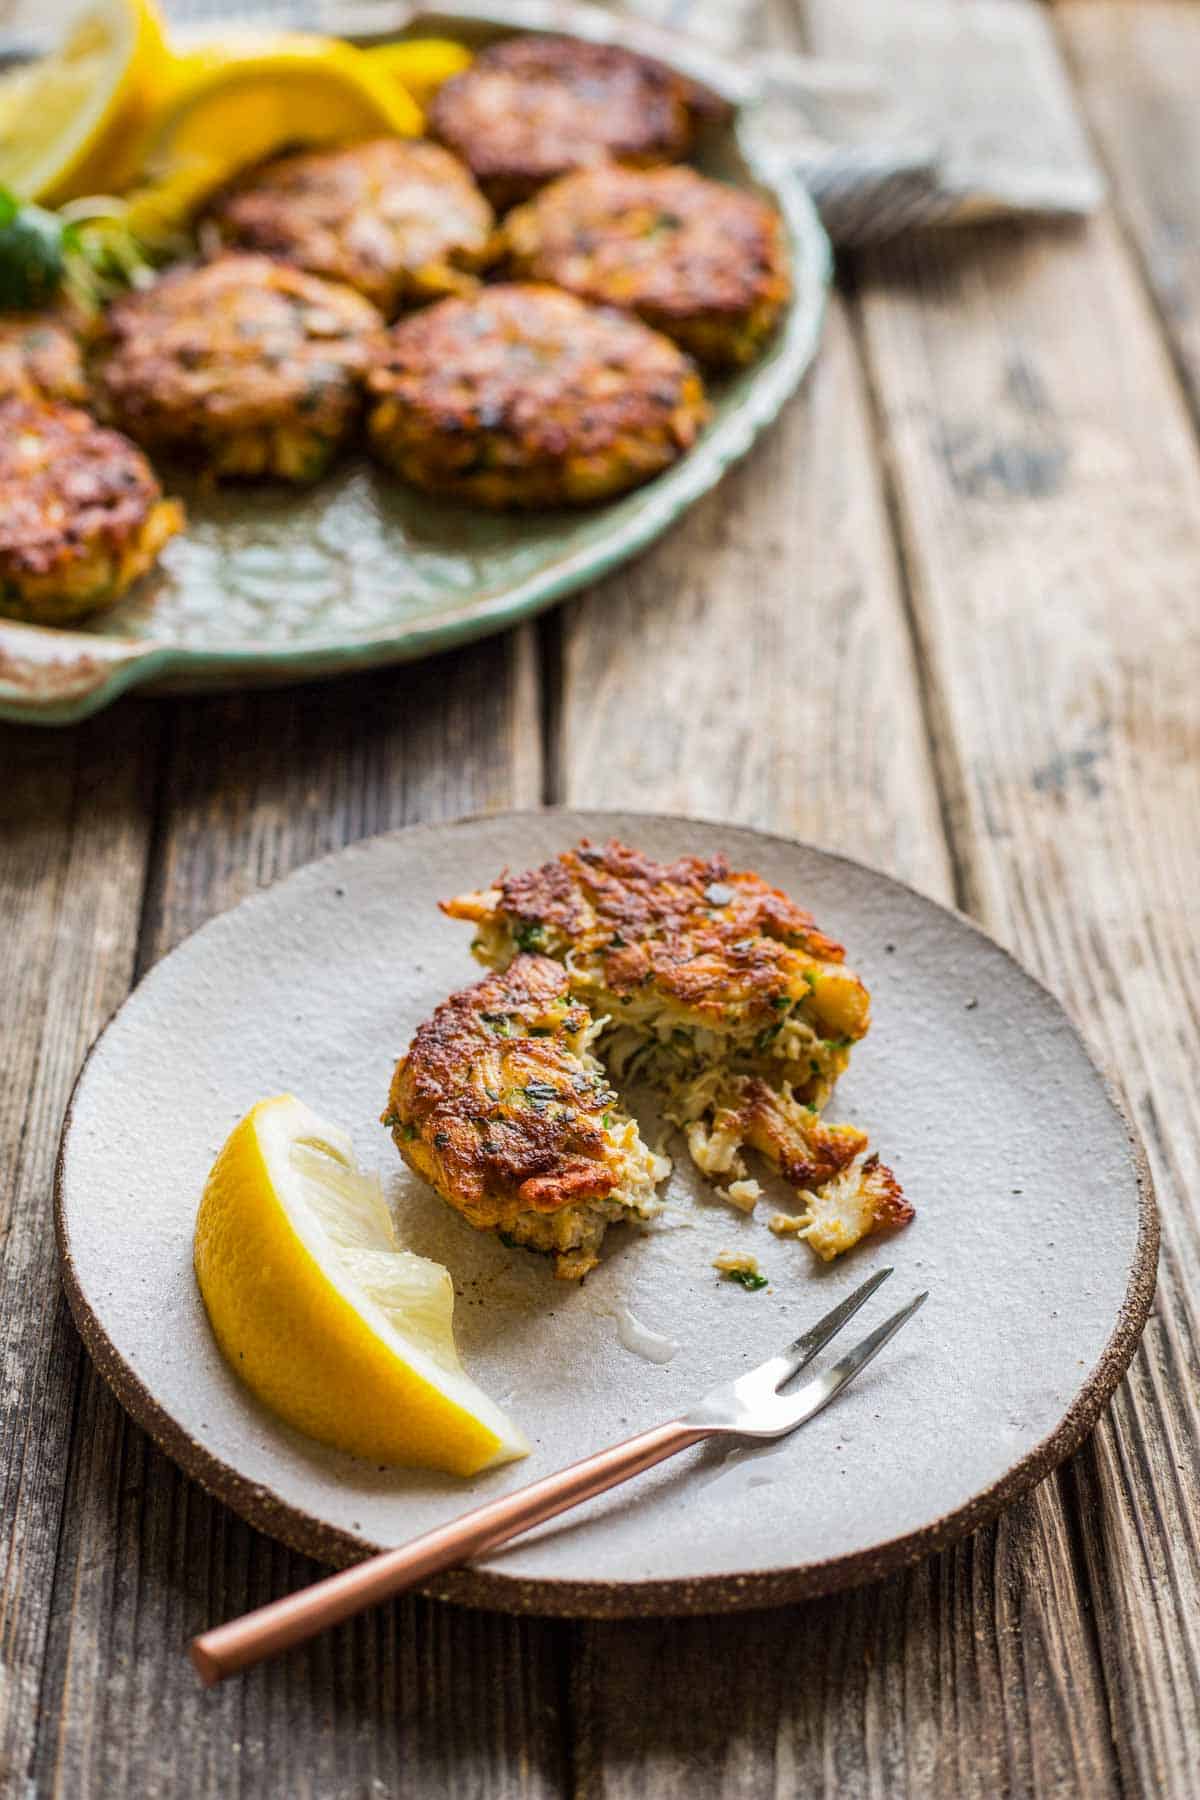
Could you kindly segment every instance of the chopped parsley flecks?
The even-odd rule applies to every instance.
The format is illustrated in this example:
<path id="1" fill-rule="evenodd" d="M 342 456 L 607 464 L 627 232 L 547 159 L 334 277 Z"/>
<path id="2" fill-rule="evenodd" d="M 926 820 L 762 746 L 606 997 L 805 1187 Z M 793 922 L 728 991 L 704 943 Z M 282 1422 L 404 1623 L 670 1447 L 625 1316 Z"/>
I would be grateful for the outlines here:
<path id="1" fill-rule="evenodd" d="M 532 1101 L 543 1103 L 560 1099 L 559 1091 L 550 1083 L 535 1081 L 526 1084 L 524 1092 Z"/>

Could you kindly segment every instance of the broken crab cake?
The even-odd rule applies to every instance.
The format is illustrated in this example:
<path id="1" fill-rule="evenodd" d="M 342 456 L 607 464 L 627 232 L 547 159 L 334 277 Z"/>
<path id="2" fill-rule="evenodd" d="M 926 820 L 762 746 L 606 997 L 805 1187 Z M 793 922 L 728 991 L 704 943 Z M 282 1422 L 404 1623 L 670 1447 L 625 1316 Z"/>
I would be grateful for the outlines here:
<path id="1" fill-rule="evenodd" d="M 599 848 L 586 842 L 535 870 L 502 876 L 494 887 L 444 902 L 444 911 L 478 926 L 473 948 L 483 962 L 502 968 L 520 953 L 537 952 L 563 963 L 572 996 L 605 1022 L 598 1048 L 615 1083 L 644 1079 L 664 1098 L 671 1118 L 684 1129 L 693 1159 L 738 1206 L 751 1211 L 761 1192 L 743 1157 L 748 1147 L 774 1167 L 796 1192 L 803 1208 L 789 1227 L 827 1261 L 875 1230 L 905 1224 L 914 1214 L 890 1171 L 869 1154 L 866 1135 L 851 1125 L 827 1125 L 819 1115 L 870 1020 L 869 995 L 861 980 L 845 966 L 844 951 L 788 896 L 751 871 L 733 871 L 724 857 L 685 857 L 665 865 L 616 842 Z"/>
<path id="2" fill-rule="evenodd" d="M 505 969 L 450 997 L 421 1025 L 395 1071 L 384 1119 L 404 1160 L 476 1229 L 495 1231 L 509 1242 L 554 1256 L 556 1276 L 576 1280 L 594 1267 L 608 1225 L 628 1217 L 647 1218 L 659 1209 L 655 1191 L 671 1166 L 645 1145 L 589 1047 L 599 1029 L 586 1006 L 571 998 L 567 970 L 550 958 L 521 953 Z"/>

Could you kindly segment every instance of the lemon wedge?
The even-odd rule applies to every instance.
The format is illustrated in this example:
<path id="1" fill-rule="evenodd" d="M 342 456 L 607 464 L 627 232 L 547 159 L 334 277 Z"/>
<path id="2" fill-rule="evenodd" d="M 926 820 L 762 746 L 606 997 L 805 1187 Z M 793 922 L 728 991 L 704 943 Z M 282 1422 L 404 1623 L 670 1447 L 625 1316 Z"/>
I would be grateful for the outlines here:
<path id="1" fill-rule="evenodd" d="M 363 53 L 373 64 L 402 86 L 424 107 L 445 81 L 469 67 L 473 60 L 472 53 L 463 45 L 452 40 L 431 38 L 400 40 L 367 47 Z"/>
<path id="2" fill-rule="evenodd" d="M 112 192 L 136 173 L 136 143 L 170 83 L 170 61 L 158 15 L 148 0 L 94 0 L 75 15 L 55 53 L 0 74 L 0 182 L 20 197 L 57 204 L 72 197 L 95 192 Z"/>
<path id="3" fill-rule="evenodd" d="M 215 1335 L 226 1359 L 264 1404 L 293 1427 L 334 1447 L 382 1463 L 429 1466 L 465 1476 L 528 1453 L 524 1438 L 463 1370 L 453 1341 L 453 1283 L 445 1267 L 399 1248 L 379 1183 L 356 1168 L 350 1139 L 290 1094 L 260 1101 L 231 1133 L 211 1170 L 200 1205 L 193 1246 L 196 1275 Z"/>
<path id="4" fill-rule="evenodd" d="M 214 185 L 246 166 L 290 145 L 344 143 L 380 134 L 419 135 L 423 126 L 422 112 L 404 88 L 355 47 L 334 39 L 297 33 L 263 35 L 227 33 L 220 42 L 199 47 L 175 61 L 173 93 L 154 119 L 142 145 L 140 161 L 151 182 L 169 182 L 185 175 L 195 190 L 209 181 Z"/>

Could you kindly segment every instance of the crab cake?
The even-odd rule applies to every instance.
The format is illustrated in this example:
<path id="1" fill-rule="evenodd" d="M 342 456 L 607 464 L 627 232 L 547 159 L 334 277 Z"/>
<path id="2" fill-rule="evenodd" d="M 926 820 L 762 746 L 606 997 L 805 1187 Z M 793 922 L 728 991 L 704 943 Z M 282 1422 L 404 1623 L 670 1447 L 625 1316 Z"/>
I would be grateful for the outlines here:
<path id="1" fill-rule="evenodd" d="M 667 67 L 615 45 L 595 44 L 564 37 L 528 36 L 507 39 L 484 50 L 467 70 L 442 84 L 429 112 L 429 130 L 466 162 L 491 202 L 502 209 L 528 197 L 545 183 L 573 168 L 608 160 L 648 165 L 677 161 L 688 155 L 700 117 L 725 114 L 726 108 L 715 96 Z"/>
<path id="2" fill-rule="evenodd" d="M 183 526 L 180 503 L 165 499 L 145 456 L 121 434 L 99 426 L 85 412 L 64 404 L 10 398 L 0 402 L 0 614 L 45 624 L 62 625 L 116 601 L 154 562 L 164 543 Z"/>
<path id="3" fill-rule="evenodd" d="M 304 483 L 319 478 L 352 429 L 359 413 L 361 384 L 382 319 L 360 294 L 258 255 L 230 254 L 206 265 L 177 268 L 146 289 L 123 296 L 110 309 L 96 364 L 97 399 L 110 419 L 148 448 L 186 453 L 216 476 L 273 476 Z"/>
<path id="4" fill-rule="evenodd" d="M 0 399 L 19 398 L 81 402 L 88 396 L 82 357 L 77 339 L 60 318 L 51 313 L 0 314 Z"/>
<path id="5" fill-rule="evenodd" d="M 496 1231 L 512 1243 L 555 1256 L 555 1274 L 575 1280 L 595 1265 L 602 1236 L 610 1224 L 625 1217 L 650 1217 L 659 1207 L 654 1192 L 670 1165 L 650 1151 L 611 1091 L 603 1069 L 587 1047 L 599 1029 L 586 1008 L 570 999 L 566 972 L 558 963 L 540 956 L 519 954 L 503 974 L 494 974 L 448 999 L 420 1026 L 394 1074 L 384 1119 L 404 1160 L 477 1229 Z"/>
<path id="6" fill-rule="evenodd" d="M 714 366 L 745 364 L 756 357 L 773 330 L 791 291 L 783 226 L 779 212 L 760 196 L 709 180 L 685 166 L 638 170 L 608 163 L 564 176 L 507 217 L 505 231 L 514 269 L 519 276 L 553 283 L 589 301 L 627 309 L 675 340 L 702 362 Z"/>
<path id="7" fill-rule="evenodd" d="M 444 911 L 478 926 L 473 948 L 482 961 L 502 968 L 517 954 L 537 952 L 563 962 L 571 995 L 608 1021 L 598 1048 L 614 1081 L 646 1080 L 664 1097 L 674 1120 L 685 1130 L 693 1159 L 737 1204 L 751 1211 L 761 1191 L 748 1172 L 742 1149 L 751 1148 L 779 1171 L 801 1199 L 801 1211 L 791 1227 L 822 1257 L 832 1257 L 872 1230 L 905 1223 L 914 1215 L 890 1172 L 869 1155 L 866 1136 L 854 1126 L 827 1126 L 820 1116 L 853 1045 L 869 1028 L 869 996 L 861 980 L 845 966 L 844 953 L 789 896 L 750 871 L 734 871 L 723 857 L 686 857 L 665 865 L 614 841 L 601 848 L 585 842 L 538 869 L 502 876 L 494 887 L 445 902 Z"/>
<path id="8" fill-rule="evenodd" d="M 692 445 L 707 414 L 701 381 L 691 361 L 664 337 L 627 316 L 593 307 L 547 286 L 512 284 L 486 288 L 473 298 L 446 300 L 394 326 L 369 380 L 371 440 L 379 456 L 404 478 L 431 493 L 459 497 L 493 509 L 590 503 L 621 492 L 657 475 Z"/>
<path id="9" fill-rule="evenodd" d="M 340 281 L 359 291 L 391 318 L 405 304 L 474 289 L 473 274 L 492 257 L 495 217 L 468 170 L 447 150 L 430 142 L 382 138 L 339 149 L 284 155 L 252 170 L 219 198 L 210 214 L 225 242 L 276 257 L 316 275 Z"/>

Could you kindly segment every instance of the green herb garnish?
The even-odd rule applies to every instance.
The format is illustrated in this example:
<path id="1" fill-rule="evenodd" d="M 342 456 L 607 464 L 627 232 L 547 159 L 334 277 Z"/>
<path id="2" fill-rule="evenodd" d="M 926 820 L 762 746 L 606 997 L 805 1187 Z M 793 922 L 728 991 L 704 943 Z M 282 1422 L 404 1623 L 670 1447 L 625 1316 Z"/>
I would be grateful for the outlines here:
<path id="1" fill-rule="evenodd" d="M 531 1100 L 545 1102 L 556 1100 L 560 1098 L 558 1091 L 552 1084 L 536 1081 L 526 1084 L 524 1089 L 525 1093 Z"/>
<path id="2" fill-rule="evenodd" d="M 0 188 L 0 307 L 4 310 L 30 310 L 47 304 L 61 289 L 66 273 L 68 251 L 77 243 L 77 233 L 56 214 L 36 205 L 20 203 L 10 191 Z"/>
<path id="3" fill-rule="evenodd" d="M 526 952 L 534 952 L 542 950 L 545 944 L 545 926 L 537 921 L 526 921 L 514 932 L 514 941 L 519 949 Z"/>
<path id="4" fill-rule="evenodd" d="M 743 1268 L 735 1268 L 722 1271 L 724 1276 L 728 1280 L 736 1283 L 751 1292 L 760 1290 L 768 1285 L 768 1277 L 754 1270 Z"/>

